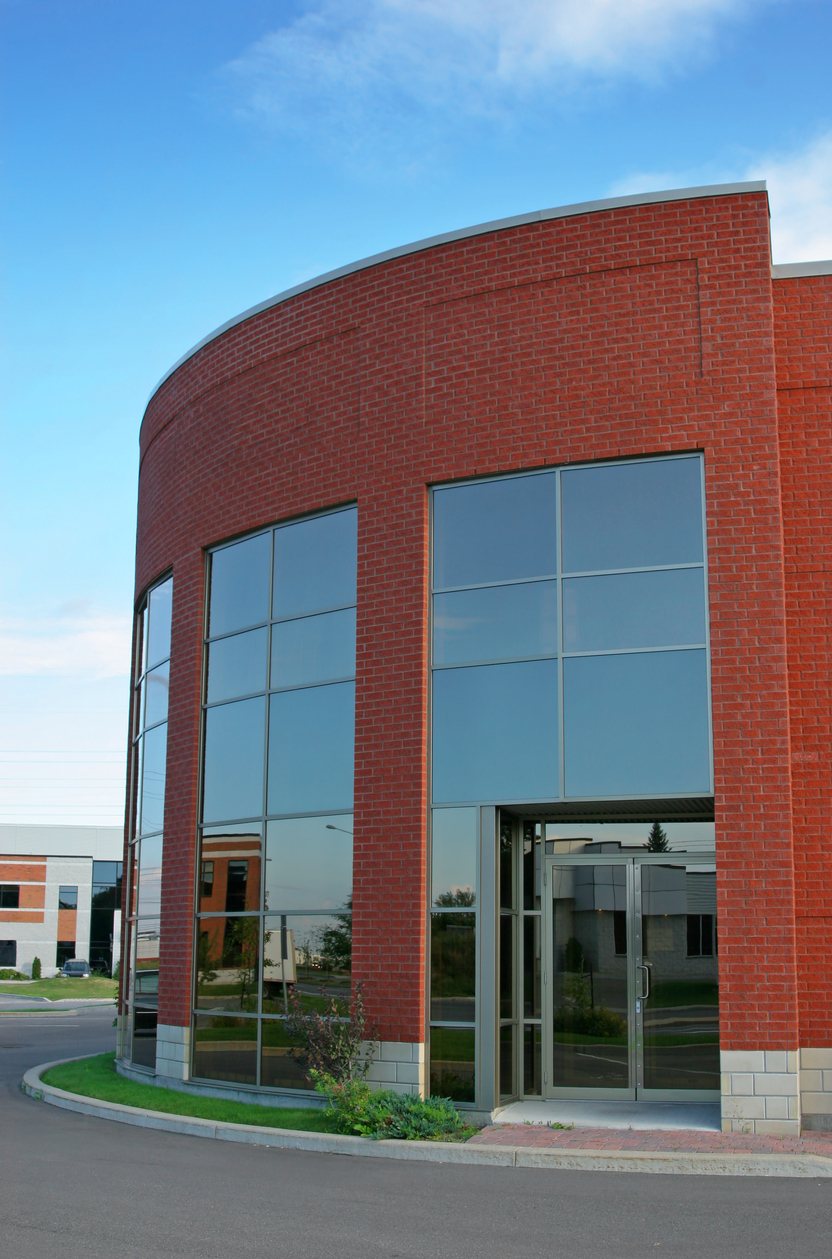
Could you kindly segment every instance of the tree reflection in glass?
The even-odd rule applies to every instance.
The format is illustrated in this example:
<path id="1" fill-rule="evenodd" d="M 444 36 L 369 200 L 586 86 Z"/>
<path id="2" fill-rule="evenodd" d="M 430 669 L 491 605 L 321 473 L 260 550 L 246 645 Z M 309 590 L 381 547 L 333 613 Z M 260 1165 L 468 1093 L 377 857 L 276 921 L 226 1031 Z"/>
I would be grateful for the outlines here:
<path id="1" fill-rule="evenodd" d="M 476 914 L 446 912 L 431 914 L 431 1021 L 473 1023 L 475 1015 L 475 934 Z M 459 898 L 455 903 L 469 903 L 467 889 L 446 894 L 449 898 L 455 896 Z"/>
<path id="2" fill-rule="evenodd" d="M 267 915 L 266 920 L 268 943 L 264 943 L 262 1012 L 283 1015 L 287 1013 L 290 996 L 297 996 L 304 1009 L 322 1011 L 326 1002 L 325 993 L 349 1002 L 351 985 L 352 921 L 352 901 L 350 897 L 337 914 L 319 916 L 291 915 Z"/>
<path id="3" fill-rule="evenodd" d="M 235 1010 L 256 1013 L 257 1001 L 260 936 L 260 920 L 255 917 L 204 918 L 201 922 L 197 956 L 197 1003 L 199 1008 Z M 268 933 L 264 934 L 265 945 Z"/>

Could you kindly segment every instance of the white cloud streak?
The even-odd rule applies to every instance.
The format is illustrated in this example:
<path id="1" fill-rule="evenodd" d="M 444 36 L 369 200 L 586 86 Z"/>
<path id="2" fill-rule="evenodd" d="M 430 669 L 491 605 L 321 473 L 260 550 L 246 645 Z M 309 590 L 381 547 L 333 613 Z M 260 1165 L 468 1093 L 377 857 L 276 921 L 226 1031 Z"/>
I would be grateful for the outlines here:
<path id="1" fill-rule="evenodd" d="M 752 7 L 752 0 L 395 0 L 318 0 L 291 24 L 266 35 L 225 68 L 224 78 L 232 85 L 240 113 L 292 132 L 312 131 L 361 143 L 361 127 L 373 134 L 396 128 L 415 111 L 437 111 L 437 124 L 459 115 L 496 115 L 530 92 L 568 90 L 586 79 L 653 78 L 667 68 L 685 64 L 708 48 L 719 26 L 727 19 L 743 17 Z"/>
<path id="2" fill-rule="evenodd" d="M 57 609 L 41 618 L 21 617 L 0 617 L 0 676 L 80 676 L 96 679 L 127 676 L 130 666 L 131 631 L 130 618 L 77 605 Z"/>
<path id="3" fill-rule="evenodd" d="M 803 146 L 789 153 L 772 153 L 731 165 L 675 171 L 640 172 L 618 181 L 610 190 L 610 195 L 625 195 L 633 193 L 748 180 L 767 180 L 771 212 L 772 257 L 775 263 L 814 261 L 832 259 L 832 131 L 818 135 Z"/>
<path id="4" fill-rule="evenodd" d="M 828 132 L 795 154 L 783 156 L 773 156 L 751 164 L 746 171 L 747 178 L 766 178 L 770 198 L 773 261 L 777 263 L 823 260 L 832 259 L 832 132 Z"/>

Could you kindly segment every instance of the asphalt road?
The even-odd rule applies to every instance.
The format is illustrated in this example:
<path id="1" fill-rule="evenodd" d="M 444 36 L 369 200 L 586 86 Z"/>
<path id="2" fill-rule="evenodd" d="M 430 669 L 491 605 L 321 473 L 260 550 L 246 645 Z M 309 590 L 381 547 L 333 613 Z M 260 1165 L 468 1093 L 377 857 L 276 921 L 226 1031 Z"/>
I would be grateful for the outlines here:
<path id="1" fill-rule="evenodd" d="M 0 1015 L 0 1256 L 4 1259 L 147 1259 L 157 1256 L 306 1259 L 505 1259 L 545 1256 L 560 1259 L 627 1259 L 647 1256 L 774 1259 L 827 1259 L 832 1251 L 832 1181 L 567 1172 L 410 1164 L 244 1146 L 141 1130 L 65 1112 L 25 1097 L 17 1087 L 25 1069 L 48 1060 L 113 1049 L 112 1007 L 65 1015 Z"/>

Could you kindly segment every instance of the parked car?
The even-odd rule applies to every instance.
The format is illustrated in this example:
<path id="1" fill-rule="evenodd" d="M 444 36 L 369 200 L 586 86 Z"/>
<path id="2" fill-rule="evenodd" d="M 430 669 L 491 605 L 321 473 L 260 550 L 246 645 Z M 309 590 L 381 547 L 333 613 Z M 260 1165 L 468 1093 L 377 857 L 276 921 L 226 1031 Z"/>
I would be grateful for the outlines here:
<path id="1" fill-rule="evenodd" d="M 60 972 L 60 977 L 69 978 L 73 977 L 86 979 L 90 978 L 91 973 L 88 961 L 81 959 L 73 959 L 66 961 Z"/>

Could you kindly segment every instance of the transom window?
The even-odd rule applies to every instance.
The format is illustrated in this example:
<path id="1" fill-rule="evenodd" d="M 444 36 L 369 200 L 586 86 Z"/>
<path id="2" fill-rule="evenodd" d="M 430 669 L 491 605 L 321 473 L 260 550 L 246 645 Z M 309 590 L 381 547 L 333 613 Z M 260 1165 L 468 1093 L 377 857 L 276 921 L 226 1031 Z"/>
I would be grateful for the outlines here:
<path id="1" fill-rule="evenodd" d="M 435 488 L 433 492 L 433 596 L 432 785 L 435 804 L 539 802 L 561 799 L 693 796 L 712 792 L 702 458 L 692 455 L 560 469 Z"/>

